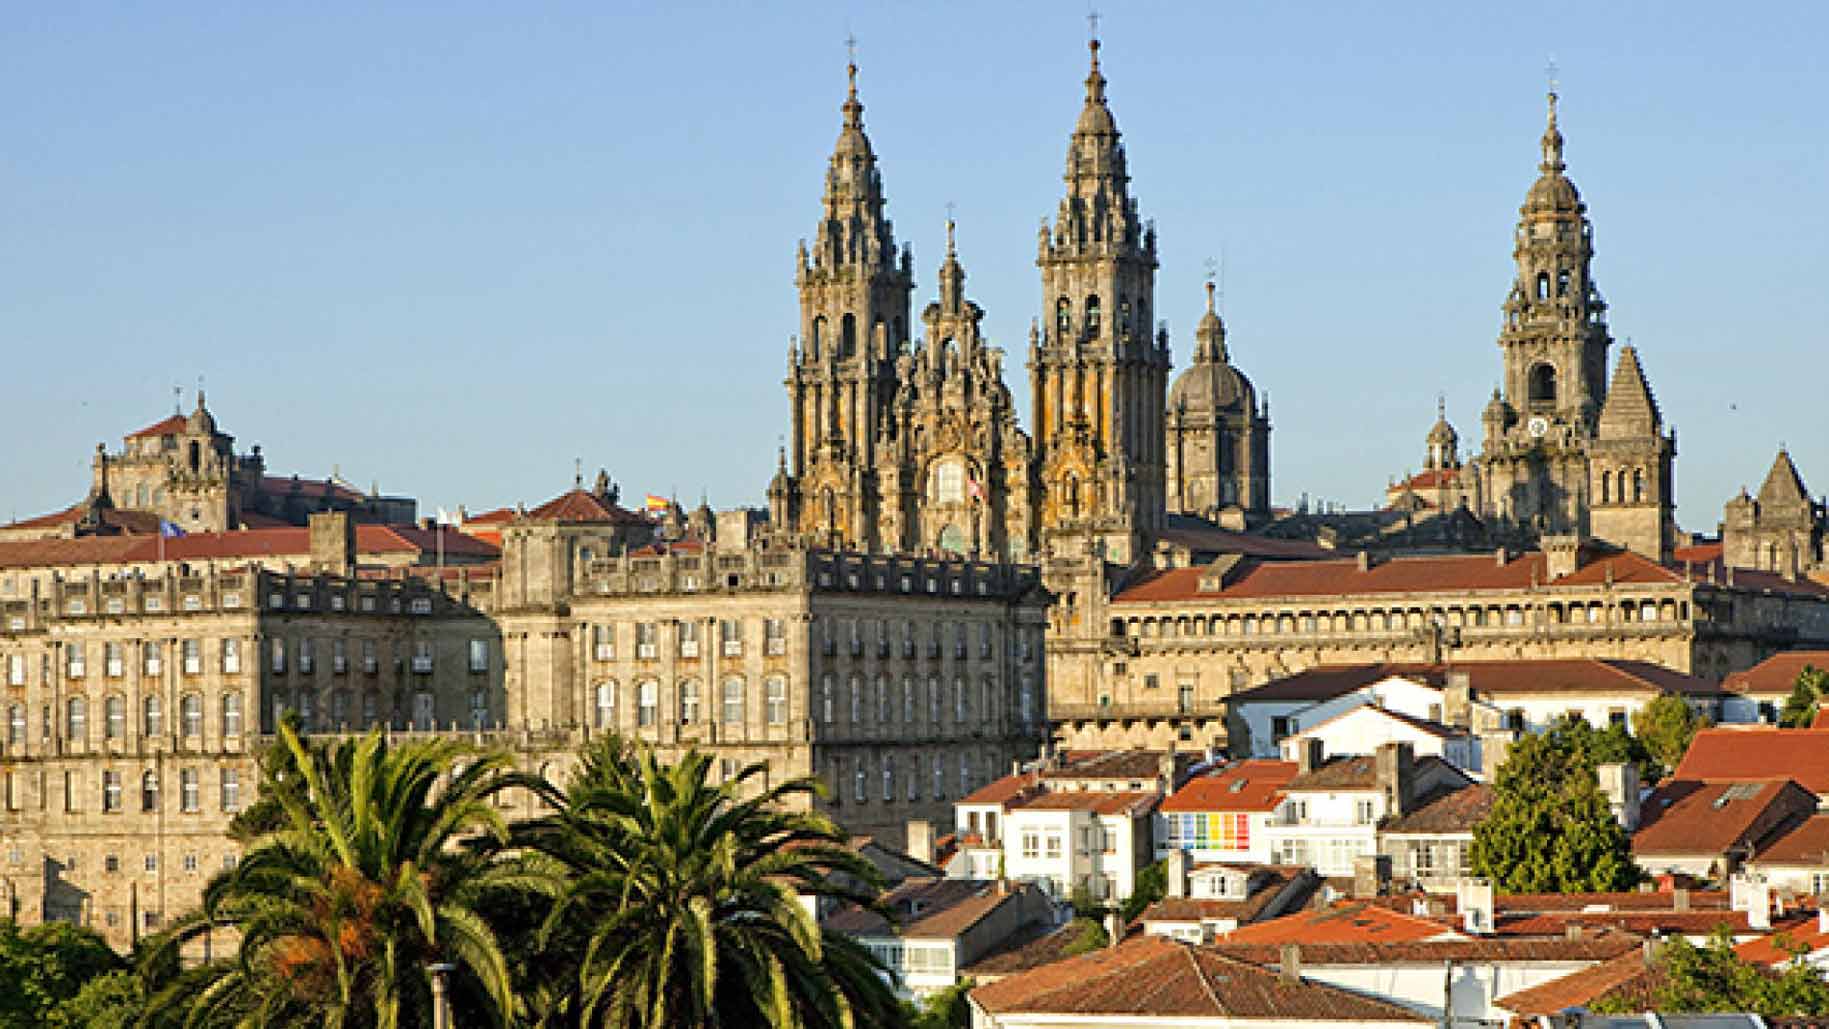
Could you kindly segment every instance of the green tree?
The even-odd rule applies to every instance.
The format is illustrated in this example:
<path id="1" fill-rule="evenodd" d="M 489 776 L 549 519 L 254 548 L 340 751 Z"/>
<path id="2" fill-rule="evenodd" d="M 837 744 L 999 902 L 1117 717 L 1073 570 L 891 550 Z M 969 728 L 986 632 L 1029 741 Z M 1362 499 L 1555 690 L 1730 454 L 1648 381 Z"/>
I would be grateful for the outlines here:
<path id="1" fill-rule="evenodd" d="M 1503 892 L 1578 892 L 1627 889 L 1637 881 L 1638 871 L 1631 858 L 1628 838 L 1612 815 L 1606 798 L 1600 793 L 1594 772 L 1593 754 L 1606 752 L 1606 735 L 1584 727 L 1559 726 L 1547 733 L 1522 737 L 1494 778 L 1494 804 L 1488 816 L 1475 830 L 1471 856 L 1472 868 Z"/>
<path id="2" fill-rule="evenodd" d="M 1669 1013 L 1745 1012 L 1772 1018 L 1818 1015 L 1829 1010 L 1829 983 L 1818 969 L 1797 958 L 1774 970 L 1741 959 L 1734 951 L 1733 937 L 1724 929 L 1719 930 L 1700 948 L 1678 935 L 1663 945 L 1655 962 L 1659 973 L 1647 997 L 1637 992 L 1605 997 L 1593 1004 L 1596 1011 L 1614 1013 L 1649 1009 Z"/>
<path id="3" fill-rule="evenodd" d="M 909 1029 L 971 1029 L 971 1010 L 967 995 L 976 983 L 969 979 L 931 994 L 920 1007 L 912 1012 L 909 1019 Z"/>
<path id="4" fill-rule="evenodd" d="M 1829 696 L 1829 672 L 1807 664 L 1796 678 L 1792 692 L 1780 712 L 1779 725 L 1789 728 L 1807 728 L 1812 722 L 1818 709 Z"/>
<path id="5" fill-rule="evenodd" d="M 1084 916 L 1078 916 L 1071 920 L 1068 931 L 1074 935 L 1061 949 L 1062 955 L 1070 957 L 1103 949 L 1109 944 L 1109 936 L 1102 924 L 1096 919 Z"/>
<path id="6" fill-rule="evenodd" d="M 586 759 L 585 770 L 552 799 L 558 813 L 526 829 L 522 838 L 562 867 L 565 882 L 543 927 L 551 968 L 570 979 L 550 986 L 542 1024 L 624 1027 L 798 1025 L 814 1026 L 899 1025 L 904 1016 L 878 965 L 858 943 L 820 928 L 801 896 L 874 906 L 881 878 L 871 864 L 845 846 L 847 835 L 823 815 L 799 809 L 820 790 L 816 780 L 801 778 L 768 787 L 763 764 L 752 764 L 720 784 L 710 782 L 711 756 L 693 750 L 669 767 L 648 751 L 630 752 L 613 741 Z"/>
<path id="7" fill-rule="evenodd" d="M 1160 860 L 1140 870 L 1136 876 L 1132 892 L 1121 905 L 1119 912 L 1124 924 L 1128 926 L 1133 921 L 1148 907 L 1165 896 L 1167 889 L 1166 861 Z"/>
<path id="8" fill-rule="evenodd" d="M 142 979 L 136 972 L 123 969 L 96 976 L 88 980 L 76 994 L 58 1004 L 47 1013 L 43 1023 L 48 1029 L 130 1029 L 138 1024 L 145 1013 L 146 997 Z"/>
<path id="9" fill-rule="evenodd" d="M 449 963 L 454 993 L 479 999 L 463 1024 L 503 1024 L 515 1009 L 506 957 L 478 909 L 493 890 L 539 887 L 544 880 L 502 850 L 510 831 L 491 799 L 501 789 L 526 784 L 500 752 L 479 752 L 453 739 L 424 740 L 393 747 L 378 733 L 312 748 L 288 724 L 279 731 L 297 780 L 270 784 L 281 808 L 277 826 L 252 838 L 239 865 L 206 885 L 202 908 L 181 918 L 141 960 L 144 971 L 169 966 L 176 949 L 214 930 L 231 929 L 240 942 L 236 955 L 199 966 L 162 983 L 148 1004 L 153 1017 L 193 1019 L 197 1024 L 292 1025 L 385 1029 L 430 1024 L 432 966 Z"/>
<path id="10" fill-rule="evenodd" d="M 1656 778 L 1661 778 L 1675 769 L 1697 732 L 1708 724 L 1706 718 L 1698 713 L 1682 697 L 1665 693 L 1653 699 L 1640 709 L 1636 718 L 1641 743 L 1657 773 Z"/>
<path id="11" fill-rule="evenodd" d="M 0 1028 L 21 1029 L 49 1025 L 52 1012 L 61 1004 L 78 995 L 85 982 L 124 968 L 125 963 L 98 934 L 58 920 L 23 929 L 11 920 L 0 920 Z"/>

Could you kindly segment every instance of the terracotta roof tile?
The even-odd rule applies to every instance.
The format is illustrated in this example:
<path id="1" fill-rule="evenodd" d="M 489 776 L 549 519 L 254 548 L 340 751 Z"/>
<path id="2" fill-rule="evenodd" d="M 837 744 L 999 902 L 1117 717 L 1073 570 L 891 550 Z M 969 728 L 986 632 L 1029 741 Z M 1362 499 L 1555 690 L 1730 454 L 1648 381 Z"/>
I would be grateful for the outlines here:
<path id="1" fill-rule="evenodd" d="M 1533 987 L 1499 997 L 1493 1002 L 1497 1006 L 1518 1015 L 1551 1015 L 1576 1006 L 1589 1007 L 1601 999 L 1624 995 L 1642 999 L 1646 1003 L 1634 1004 L 1634 1009 L 1646 1006 L 1656 981 L 1653 977 L 1657 974 L 1637 948 L 1611 959 Z"/>
<path id="2" fill-rule="evenodd" d="M 1808 791 L 1784 779 L 1762 782 L 1702 782 L 1679 777 L 1664 782 L 1642 802 L 1640 827 L 1634 832 L 1631 843 L 1634 854 L 1723 854 L 1734 848 L 1759 842 L 1758 837 L 1792 815 L 1815 810 L 1815 799 Z"/>
<path id="3" fill-rule="evenodd" d="M 1673 774 L 1673 778 L 1715 782 L 1736 781 L 1763 781 L 1788 778 L 1821 797 L 1829 795 L 1829 730 L 1781 729 L 1770 726 L 1734 726 L 1705 729 L 1697 733 Z"/>
<path id="4" fill-rule="evenodd" d="M 1069 957 L 1064 951 L 1079 938 L 1081 927 L 1070 922 L 1059 926 L 1034 924 L 1016 933 L 960 971 L 960 979 L 975 978 L 982 982 L 1054 963 Z"/>
<path id="5" fill-rule="evenodd" d="M 1246 760 L 1191 779 L 1161 804 L 1162 812 L 1265 811 L 1274 809 L 1280 801 L 1280 789 L 1297 774 L 1297 763 L 1271 760 Z"/>
<path id="6" fill-rule="evenodd" d="M 527 512 L 526 518 L 536 521 L 583 522 L 605 522 L 617 524 L 650 524 L 646 518 L 581 488 L 575 488 Z"/>
<path id="7" fill-rule="evenodd" d="M 1244 943 L 1235 942 L 1240 933 L 1255 932 L 1297 916 L 1287 916 L 1235 930 L 1225 941 L 1211 945 L 1217 952 L 1258 964 L 1276 964 L 1280 959 L 1280 947 L 1287 942 L 1298 943 L 1304 966 L 1412 964 L 1439 965 L 1444 961 L 1471 962 L 1547 962 L 1600 961 L 1639 950 L 1639 937 L 1623 933 L 1601 933 L 1575 938 L 1445 937 L 1441 939 L 1380 942 L 1314 942 L 1298 939 Z"/>
<path id="8" fill-rule="evenodd" d="M 309 528 L 290 527 L 249 529 L 217 533 L 195 533 L 162 540 L 156 534 L 144 535 L 13 541 L 0 541 L 0 567 L 138 563 L 299 556 L 310 554 Z M 357 525 L 356 529 L 358 554 L 436 553 L 438 532 L 411 526 Z M 456 530 L 447 529 L 442 533 L 445 556 L 488 559 L 499 555 L 499 549 Z"/>
<path id="9" fill-rule="evenodd" d="M 1770 967 L 1782 966 L 1792 961 L 1800 950 L 1807 955 L 1829 947 L 1829 932 L 1824 931 L 1818 918 L 1810 917 L 1776 930 L 1768 935 L 1735 946 L 1735 953 L 1742 959 Z"/>
<path id="10" fill-rule="evenodd" d="M 1005 776 L 983 786 L 954 803 L 961 805 L 1003 805 L 1021 796 L 1027 791 L 1039 790 L 1039 778 L 1034 772 L 1025 772 L 1020 774 Z"/>
<path id="11" fill-rule="evenodd" d="M 1318 911 L 1305 911 L 1238 928 L 1225 937 L 1225 944 L 1283 944 L 1352 943 L 1409 942 L 1458 937 L 1458 933 L 1439 922 L 1360 901 L 1343 901 Z"/>
<path id="12" fill-rule="evenodd" d="M 838 910 L 824 920 L 823 927 L 851 936 L 892 935 L 921 938 L 953 938 L 1016 895 L 989 881 L 921 877 L 909 879 L 881 896 L 880 902 L 895 918 L 894 926 L 883 914 L 853 905 Z"/>
<path id="13" fill-rule="evenodd" d="M 1196 947 L 1160 936 L 1144 935 L 1109 948 L 1024 972 L 972 990 L 971 998 L 991 1014 L 1032 1013 L 1180 1018 L 1221 1018 L 1428 1024 L 1428 1018 L 1393 1004 L 1315 982 L 1285 983 L 1273 971 L 1225 957 L 1210 948 Z"/>
<path id="14" fill-rule="evenodd" d="M 1493 806 L 1495 795 L 1490 784 L 1481 783 L 1439 795 L 1404 816 L 1389 820 L 1381 826 L 1381 833 L 1397 833 L 1438 834 L 1471 832 L 1487 815 Z"/>
<path id="15" fill-rule="evenodd" d="M 1506 661 L 1455 661 L 1451 670 L 1468 674 L 1475 695 L 1555 693 L 1616 693 L 1623 690 L 1651 695 L 1666 692 L 1689 696 L 1717 696 L 1721 689 L 1708 680 L 1643 661 L 1580 658 Z M 1396 676 L 1439 688 L 1445 684 L 1449 668 L 1446 664 L 1386 663 L 1359 665 L 1321 665 L 1231 696 L 1232 705 L 1264 701 L 1314 701 L 1330 699 Z"/>
<path id="16" fill-rule="evenodd" d="M 1829 650 L 1794 650 L 1780 652 L 1769 657 L 1748 669 L 1727 675 L 1722 684 L 1724 690 L 1737 693 L 1789 695 L 1799 675 L 1808 667 L 1829 672 Z"/>
<path id="17" fill-rule="evenodd" d="M 1829 865 L 1829 814 L 1819 814 L 1798 820 L 1772 837 L 1758 852 L 1755 859 L 1759 864 L 1821 866 Z"/>
<path id="18" fill-rule="evenodd" d="M 179 414 L 174 414 L 130 434 L 125 439 L 173 435 L 183 432 L 187 428 L 188 422 L 186 416 Z"/>
<path id="19" fill-rule="evenodd" d="M 1307 877 L 1312 885 L 1318 882 L 1306 866 L 1229 866 L 1248 873 L 1261 871 L 1262 879 L 1246 898 L 1237 900 L 1185 897 L 1165 897 L 1153 903 L 1138 916 L 1137 921 L 1146 924 L 1153 921 L 1191 922 L 1205 920 L 1233 919 L 1242 925 L 1252 921 L 1296 879 Z"/>
<path id="20" fill-rule="evenodd" d="M 1136 817 L 1154 809 L 1161 799 L 1161 794 L 1154 792 L 1087 790 L 1058 790 L 1020 799 L 1011 803 L 1010 807 L 1025 810 L 1060 810 L 1083 811 L 1101 815 L 1125 815 Z"/>

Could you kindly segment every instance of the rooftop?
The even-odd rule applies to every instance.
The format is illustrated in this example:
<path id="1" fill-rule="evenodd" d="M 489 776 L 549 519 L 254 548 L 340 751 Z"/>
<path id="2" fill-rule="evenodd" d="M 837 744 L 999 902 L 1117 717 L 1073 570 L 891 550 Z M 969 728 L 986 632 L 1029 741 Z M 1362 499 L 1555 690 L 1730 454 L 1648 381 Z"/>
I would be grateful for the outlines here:
<path id="1" fill-rule="evenodd" d="M 1400 912 L 1385 906 L 1355 900 L 1338 902 L 1322 910 L 1299 912 L 1236 929 L 1226 936 L 1225 944 L 1279 944 L 1358 943 L 1412 942 L 1449 938 L 1461 938 L 1460 934 L 1433 920 Z"/>
<path id="2" fill-rule="evenodd" d="M 1470 832 L 1491 811 L 1495 796 L 1490 784 L 1481 783 L 1438 795 L 1407 814 L 1387 821 L 1380 829 L 1385 833 L 1442 834 Z"/>
<path id="3" fill-rule="evenodd" d="M 1267 760 L 1245 760 L 1191 779 L 1161 804 L 1160 810 L 1166 813 L 1220 811 L 1272 811 L 1280 801 L 1280 790 L 1298 773 L 1295 762 Z"/>
<path id="4" fill-rule="evenodd" d="M 881 913 L 853 905 L 842 908 L 827 917 L 822 927 L 850 936 L 862 937 L 895 935 L 906 938 L 952 938 L 969 928 L 1015 894 L 995 882 L 947 878 L 911 878 L 881 896 L 881 904 L 893 914 L 893 922 Z"/>
<path id="5" fill-rule="evenodd" d="M 1791 692 L 1800 674 L 1808 667 L 1829 672 L 1829 650 L 1795 650 L 1776 653 L 1748 669 L 1730 674 L 1722 682 L 1723 689 L 1729 692 L 1786 695 Z"/>
<path id="6" fill-rule="evenodd" d="M 1223 956 L 1212 950 L 1146 934 L 1119 945 L 1023 972 L 972 990 L 972 1000 L 995 1016 L 1017 1012 L 1167 1018 L 1238 1018 L 1304 1021 L 1367 1021 L 1430 1025 L 1430 1019 L 1398 1006 L 1314 982 L 1285 983 L 1276 972 Z"/>
<path id="7" fill-rule="evenodd" d="M 1818 867 L 1829 865 L 1829 814 L 1819 814 L 1798 820 L 1772 837 L 1758 852 L 1755 859 L 1759 864 L 1786 865 L 1800 865 Z"/>
<path id="8" fill-rule="evenodd" d="M 1820 797 L 1829 796 L 1829 730 L 1795 729 L 1747 725 L 1699 730 L 1673 774 L 1673 778 L 1708 782 L 1792 780 Z"/>
<path id="9" fill-rule="evenodd" d="M 1508 661 L 1477 661 L 1448 664 L 1406 663 L 1379 663 L 1359 665 L 1321 665 L 1233 695 L 1229 700 L 1234 704 L 1270 701 L 1320 701 L 1337 697 L 1394 677 L 1444 689 L 1450 671 L 1465 673 L 1476 696 L 1546 693 L 1672 693 L 1695 696 L 1716 696 L 1721 689 L 1708 680 L 1642 661 L 1580 658 Z"/>
<path id="10" fill-rule="evenodd" d="M 1750 837 L 1762 824 L 1784 815 L 1784 808 L 1814 810 L 1815 800 L 1807 791 L 1785 779 L 1751 782 L 1701 782 L 1680 777 L 1662 783 L 1641 803 L 1641 821 L 1630 842 L 1635 854 L 1721 854 L 1738 845 L 1758 842 Z"/>

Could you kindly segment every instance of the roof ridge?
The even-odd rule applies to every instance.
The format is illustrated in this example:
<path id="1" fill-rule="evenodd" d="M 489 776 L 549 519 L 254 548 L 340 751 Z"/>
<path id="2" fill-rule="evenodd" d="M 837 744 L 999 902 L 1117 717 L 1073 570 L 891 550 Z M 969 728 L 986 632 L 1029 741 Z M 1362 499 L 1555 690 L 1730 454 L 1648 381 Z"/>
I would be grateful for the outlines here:
<path id="1" fill-rule="evenodd" d="M 1218 996 L 1194 952 L 1194 947 L 1182 943 L 1184 952 L 1197 980 L 1200 984 L 1203 991 L 1213 1005 L 1216 1015 L 1223 1016 L 1228 1013 L 1227 1007 L 1220 1001 Z"/>

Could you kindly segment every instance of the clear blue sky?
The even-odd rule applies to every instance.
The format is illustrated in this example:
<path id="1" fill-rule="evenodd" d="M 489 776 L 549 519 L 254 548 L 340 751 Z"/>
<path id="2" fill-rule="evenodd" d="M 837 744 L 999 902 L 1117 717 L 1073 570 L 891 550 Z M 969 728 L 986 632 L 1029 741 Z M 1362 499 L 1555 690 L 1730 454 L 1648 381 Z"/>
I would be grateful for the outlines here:
<path id="1" fill-rule="evenodd" d="M 760 501 L 787 415 L 781 380 L 796 313 L 791 255 L 813 227 L 825 161 L 838 127 L 846 31 L 859 35 L 862 95 L 899 235 L 915 245 L 918 309 L 932 294 L 947 201 L 956 202 L 968 287 L 1019 378 L 1038 298 L 1034 227 L 1054 209 L 1085 67 L 1083 9 L 1057 3 L 600 4 L 72 4 L 13 4 L 0 34 L 0 323 L 11 430 L 0 516 L 37 514 L 79 497 L 92 447 L 161 417 L 203 375 L 217 418 L 280 473 L 343 474 L 443 506 L 538 502 L 569 486 L 574 458 L 607 467 L 628 493 L 707 490 L 716 506 Z M 1711 530 L 1732 490 L 1757 483 L 1783 440 L 1818 493 L 1829 489 L 1824 302 L 1829 272 L 1829 8 L 1819 4 L 1106 3 L 1104 62 L 1143 212 L 1158 222 L 1163 256 L 1156 303 L 1186 361 L 1206 257 L 1226 254 L 1226 315 L 1234 359 L 1273 400 L 1274 495 L 1371 503 L 1390 476 L 1418 466 L 1439 390 L 1468 448 L 1499 367 L 1496 337 L 1517 207 L 1535 174 L 1548 55 L 1560 62 L 1568 164 L 1596 222 L 1596 269 L 1617 339 L 1633 338 L 1678 441 L 1679 520 Z"/>

